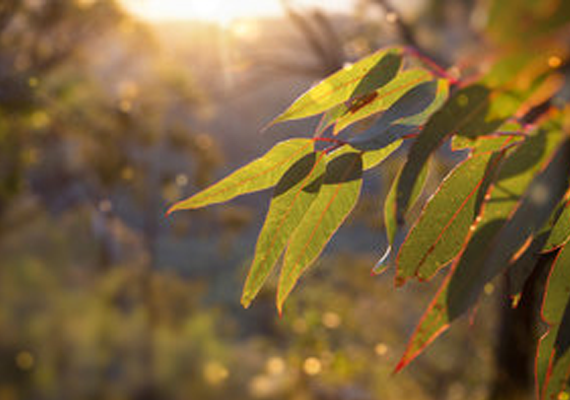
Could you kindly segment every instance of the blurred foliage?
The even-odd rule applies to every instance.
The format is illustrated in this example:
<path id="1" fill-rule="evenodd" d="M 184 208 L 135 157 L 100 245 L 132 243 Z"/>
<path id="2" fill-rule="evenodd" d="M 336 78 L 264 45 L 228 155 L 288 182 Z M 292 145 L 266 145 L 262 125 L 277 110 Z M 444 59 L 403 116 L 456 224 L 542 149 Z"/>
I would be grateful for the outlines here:
<path id="1" fill-rule="evenodd" d="M 275 141 L 272 135 L 259 136 L 256 131 L 308 82 L 391 42 L 412 38 L 426 47 L 434 58 L 470 74 L 480 64 L 460 61 L 478 56 L 480 37 L 469 32 L 472 21 L 496 44 L 510 44 L 525 31 L 527 16 L 547 15 L 554 20 L 545 24 L 545 32 L 569 14 L 565 2 L 501 1 L 424 2 L 416 7 L 391 9 L 382 1 L 362 0 L 354 17 L 288 7 L 289 20 L 238 21 L 222 28 L 202 22 L 153 25 L 133 19 L 114 0 L 0 0 L 0 399 L 143 399 L 357 399 L 485 399 L 493 378 L 493 336 L 497 336 L 494 285 L 485 288 L 484 319 L 462 324 L 407 370 L 395 376 L 391 373 L 421 307 L 432 294 L 429 288 L 415 287 L 392 291 L 392 276 L 370 279 L 369 271 L 377 256 L 367 253 L 378 244 L 383 222 L 377 209 L 403 162 L 401 156 L 386 160 L 381 172 L 370 172 L 362 201 L 334 242 L 337 255 L 326 254 L 288 305 L 288 312 L 279 320 L 274 309 L 275 276 L 260 293 L 254 307 L 246 313 L 239 305 L 239 289 L 251 257 L 263 202 L 250 199 L 217 209 L 199 210 L 173 220 L 164 218 L 165 205 L 205 187 L 227 170 L 225 159 L 237 164 Z M 431 165 L 422 204 L 457 158 L 445 150 Z M 401 15 L 411 28 L 403 37 L 397 17 Z M 517 14 L 506 24 L 498 23 L 511 9 Z M 409 212 L 412 219 L 422 210 L 418 205 Z"/>

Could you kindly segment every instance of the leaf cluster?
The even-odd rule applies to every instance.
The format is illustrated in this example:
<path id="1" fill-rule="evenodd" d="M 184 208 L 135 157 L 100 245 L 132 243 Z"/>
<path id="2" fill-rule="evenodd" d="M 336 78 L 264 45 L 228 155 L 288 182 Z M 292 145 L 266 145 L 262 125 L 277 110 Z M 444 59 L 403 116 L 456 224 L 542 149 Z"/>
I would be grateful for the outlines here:
<path id="1" fill-rule="evenodd" d="M 228 201 L 242 194 L 273 188 L 271 203 L 256 245 L 255 254 L 243 291 L 242 304 L 248 307 L 282 256 L 277 296 L 277 308 L 281 313 L 285 301 L 302 275 L 320 255 L 332 236 L 355 207 L 362 187 L 363 172 L 379 165 L 407 140 L 412 141 L 407 159 L 394 181 L 385 202 L 384 219 L 390 248 L 374 268 L 377 273 L 395 263 L 397 286 L 411 279 L 427 280 L 448 265 L 446 277 L 419 324 L 397 369 L 404 367 L 455 320 L 473 309 L 486 286 L 501 274 L 508 274 L 513 296 L 517 297 L 534 269 L 546 263 L 551 275 L 543 289 L 542 317 L 550 326 L 539 345 L 536 367 L 540 398 L 551 398 L 564 390 L 570 371 L 570 247 L 568 243 L 570 236 L 570 141 L 565 132 L 568 108 L 552 106 L 552 100 L 560 92 L 559 71 L 545 63 L 543 55 L 518 52 L 499 61 L 485 74 L 470 84 L 456 81 L 440 70 L 431 70 L 414 57 L 417 53 L 401 48 L 389 48 L 375 53 L 333 74 L 300 96 L 273 124 L 323 114 L 313 138 L 294 138 L 277 144 L 263 156 L 199 193 L 174 205 L 169 212 L 197 208 Z M 450 139 L 454 150 L 464 152 L 465 158 L 450 171 L 427 201 L 398 250 L 392 251 L 397 231 L 405 228 L 408 211 L 419 200 L 428 172 L 429 160 L 441 145 Z"/>

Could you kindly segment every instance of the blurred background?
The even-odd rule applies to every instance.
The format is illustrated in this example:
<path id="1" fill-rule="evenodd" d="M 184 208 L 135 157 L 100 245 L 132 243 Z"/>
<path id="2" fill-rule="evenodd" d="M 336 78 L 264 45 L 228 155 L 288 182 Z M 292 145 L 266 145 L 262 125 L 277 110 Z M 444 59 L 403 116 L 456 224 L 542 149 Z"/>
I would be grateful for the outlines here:
<path id="1" fill-rule="evenodd" d="M 391 273 L 372 278 L 369 271 L 385 249 L 381 204 L 404 153 L 398 153 L 367 175 L 364 195 L 357 209 L 288 302 L 282 318 L 277 317 L 272 280 L 247 312 L 238 301 L 270 194 L 250 195 L 228 204 L 164 217 L 168 205 L 197 191 L 260 154 L 285 137 L 311 135 L 316 119 L 285 124 L 260 134 L 261 129 L 309 86 L 341 67 L 381 47 L 396 44 L 415 45 L 445 67 L 464 68 L 457 62 L 481 63 L 481 49 L 489 44 L 481 27 L 487 22 L 491 1 L 445 0 L 232 1 L 228 0 L 0 0 L 0 400 L 35 399 L 161 400 L 166 399 L 293 399 L 297 400 L 486 399 L 493 386 L 496 327 L 494 287 L 486 288 L 485 318 L 462 322 L 401 374 L 391 375 L 411 332 L 438 285 L 412 285 L 395 291 Z M 431 168 L 431 189 L 456 159 L 445 149 Z"/>

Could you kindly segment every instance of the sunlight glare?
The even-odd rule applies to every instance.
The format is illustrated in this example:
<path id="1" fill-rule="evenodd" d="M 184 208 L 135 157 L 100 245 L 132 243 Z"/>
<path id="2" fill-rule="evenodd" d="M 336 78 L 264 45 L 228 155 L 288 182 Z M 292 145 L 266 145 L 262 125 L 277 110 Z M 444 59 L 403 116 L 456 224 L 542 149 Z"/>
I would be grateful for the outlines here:
<path id="1" fill-rule="evenodd" d="M 238 1 L 232 0 L 122 0 L 125 8 L 135 15 L 147 21 L 198 20 L 217 23 L 223 26 L 242 18 L 255 18 L 282 15 L 283 11 L 279 0 L 242 0 Z M 294 4 L 307 7 L 324 7 L 331 11 L 348 11 L 352 2 L 351 0 L 296 0 Z"/>

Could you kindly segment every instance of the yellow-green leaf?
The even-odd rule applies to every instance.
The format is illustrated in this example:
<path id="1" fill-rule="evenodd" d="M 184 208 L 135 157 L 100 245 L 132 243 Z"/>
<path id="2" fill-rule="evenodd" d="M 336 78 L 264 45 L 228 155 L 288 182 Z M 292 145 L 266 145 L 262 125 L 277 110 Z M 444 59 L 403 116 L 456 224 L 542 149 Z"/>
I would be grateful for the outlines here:
<path id="1" fill-rule="evenodd" d="M 319 192 L 325 170 L 325 158 L 324 153 L 310 153 L 299 160 L 287 171 L 276 185 L 265 221 L 257 242 L 254 259 L 245 284 L 241 301 L 244 307 L 248 307 L 257 294 L 282 253 L 293 230 L 297 227 Z"/>
<path id="2" fill-rule="evenodd" d="M 234 172 L 217 183 L 194 195 L 173 205 L 169 210 L 168 214 L 178 210 L 195 209 L 213 204 L 225 202 L 241 195 L 270 188 L 274 186 L 284 173 L 298 160 L 313 151 L 313 141 L 309 139 L 290 139 L 277 144 L 266 154 Z"/>
<path id="3" fill-rule="evenodd" d="M 318 84 L 302 95 L 282 114 L 275 119 L 272 124 L 285 121 L 309 117 L 324 112 L 337 105 L 353 98 L 366 95 L 387 84 L 397 75 L 401 68 L 402 58 L 400 49 L 387 49 L 375 53 L 335 73 Z"/>
<path id="4" fill-rule="evenodd" d="M 353 152 L 343 154 L 330 160 L 327 166 L 325 177 L 318 196 L 314 201 L 301 222 L 293 233 L 284 257 L 284 261 L 279 282 L 277 298 L 277 308 L 281 311 L 285 300 L 295 285 L 301 275 L 314 261 L 320 254 L 330 239 L 354 207 L 358 199 L 362 184 L 362 159 L 360 153 Z"/>

